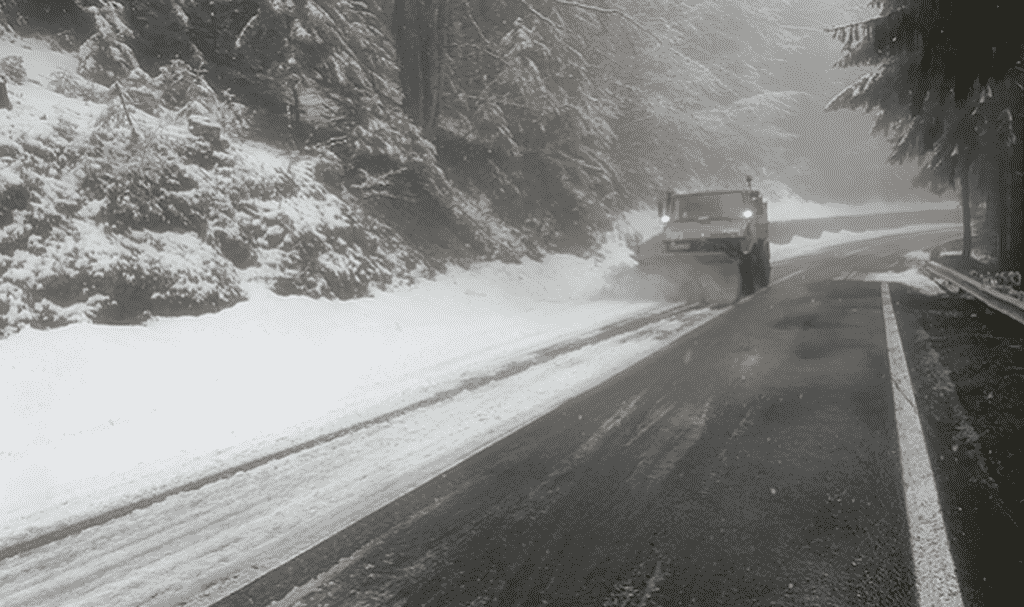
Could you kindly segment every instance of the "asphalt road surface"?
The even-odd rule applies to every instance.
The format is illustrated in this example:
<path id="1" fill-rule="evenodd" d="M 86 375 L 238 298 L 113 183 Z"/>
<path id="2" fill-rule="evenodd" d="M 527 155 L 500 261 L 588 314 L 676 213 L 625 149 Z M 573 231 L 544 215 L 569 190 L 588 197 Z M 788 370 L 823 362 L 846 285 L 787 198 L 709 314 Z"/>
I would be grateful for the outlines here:
<path id="1" fill-rule="evenodd" d="M 951 237 L 949 232 L 891 237 L 839 247 L 814 256 L 776 264 L 774 284 L 650 358 L 569 402 L 217 604 L 222 605 L 549 605 L 656 606 L 685 605 L 915 605 L 919 604 L 974 605 L 991 604 L 1021 572 L 994 565 L 993 554 L 1006 529 L 964 519 L 962 504 L 976 502 L 974 488 L 941 455 L 933 432 L 915 446 L 906 418 L 898 424 L 881 284 L 842 279 L 851 273 L 904 269 L 904 252 L 928 248 Z M 905 338 L 915 317 L 901 309 L 901 298 L 916 297 L 908 287 L 892 284 L 890 311 Z M 929 392 L 933 386 L 913 358 L 914 392 Z M 940 467 L 938 501 L 929 513 L 926 488 L 936 489 L 929 462 Z M 941 524 L 951 518 L 952 534 Z M 1000 580 L 994 587 L 987 568 Z"/>

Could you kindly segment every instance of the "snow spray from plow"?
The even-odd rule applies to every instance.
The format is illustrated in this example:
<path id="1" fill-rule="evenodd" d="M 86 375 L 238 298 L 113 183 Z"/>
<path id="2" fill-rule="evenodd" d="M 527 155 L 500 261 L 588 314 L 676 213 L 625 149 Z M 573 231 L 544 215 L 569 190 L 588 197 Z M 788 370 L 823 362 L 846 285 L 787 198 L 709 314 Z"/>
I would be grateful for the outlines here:
<path id="1" fill-rule="evenodd" d="M 720 307 L 732 304 L 736 300 L 739 278 L 736 261 L 719 258 L 706 263 L 694 256 L 677 256 L 665 252 L 660 234 L 640 245 L 621 245 L 623 250 L 615 249 L 601 271 L 600 285 L 586 298 L 595 301 L 614 301 L 661 304 L 688 304 L 696 306 Z"/>
<path id="2" fill-rule="evenodd" d="M 639 248 L 634 257 L 637 261 L 637 266 L 623 267 L 608 277 L 606 286 L 602 294 L 606 298 L 690 303 L 718 307 L 729 305 L 736 301 L 740 293 L 740 276 L 738 267 L 735 261 L 714 256 L 680 256 L 665 252 L 661 237 L 656 237 Z"/>
<path id="3" fill-rule="evenodd" d="M 666 255 L 643 257 L 636 255 L 637 264 L 618 268 L 607 275 L 605 279 L 606 283 L 597 298 L 611 300 L 664 302 L 671 303 L 687 303 L 712 307 L 731 305 L 737 298 L 739 278 L 736 263 L 701 263 L 692 258 L 682 258 Z"/>
<path id="4" fill-rule="evenodd" d="M 715 307 L 729 305 L 733 303 L 742 296 L 740 274 L 739 269 L 735 261 L 712 256 L 692 256 L 684 257 L 663 253 L 638 259 L 637 273 L 641 276 L 641 283 L 658 284 L 669 301 L 686 301 Z"/>

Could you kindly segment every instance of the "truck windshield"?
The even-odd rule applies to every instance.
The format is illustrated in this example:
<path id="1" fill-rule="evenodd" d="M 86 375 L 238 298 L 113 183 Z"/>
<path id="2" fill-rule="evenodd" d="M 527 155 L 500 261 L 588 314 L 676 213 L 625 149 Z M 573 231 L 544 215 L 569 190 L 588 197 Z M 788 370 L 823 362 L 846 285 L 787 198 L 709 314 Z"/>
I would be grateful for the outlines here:
<path id="1" fill-rule="evenodd" d="M 749 207 L 744 200 L 743 194 L 739 192 L 731 192 L 729 193 L 707 194 L 691 194 L 679 196 L 675 198 L 677 205 L 679 219 L 694 221 L 717 219 L 741 219 L 743 211 Z"/>

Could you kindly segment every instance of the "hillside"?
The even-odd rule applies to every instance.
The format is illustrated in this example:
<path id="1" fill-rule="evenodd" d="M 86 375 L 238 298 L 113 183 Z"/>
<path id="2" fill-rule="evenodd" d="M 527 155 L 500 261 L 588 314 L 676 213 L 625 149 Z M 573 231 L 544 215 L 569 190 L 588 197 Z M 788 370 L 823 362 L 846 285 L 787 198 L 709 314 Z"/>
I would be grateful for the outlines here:
<path id="1" fill-rule="evenodd" d="M 82 320 L 111 323 L 136 322 L 150 315 L 198 314 L 222 309 L 244 299 L 246 280 L 264 279 L 276 293 L 345 299 L 436 272 L 449 261 L 486 257 L 520 258 L 538 249 L 492 216 L 484 201 L 455 196 L 446 206 L 428 210 L 423 203 L 412 218 L 392 217 L 369 203 L 382 196 L 372 176 L 362 183 L 342 185 L 336 159 L 323 151 L 301 153 L 259 135 L 259 112 L 217 94 L 198 73 L 179 60 L 159 67 L 154 77 L 135 66 L 112 83 L 110 73 L 135 65 L 130 50 L 112 45 L 96 51 L 112 23 L 105 11 L 94 14 L 98 32 L 75 52 L 62 47 L 61 37 L 39 32 L 30 38 L 9 34 L 0 45 L 0 55 L 12 109 L 0 112 L 0 331 L 5 336 L 23 326 L 51 327 Z M 416 141 L 408 141 L 395 154 L 414 155 Z M 110 48 L 121 48 L 125 53 L 113 57 Z M 446 181 L 434 165 L 435 180 Z M 432 149 L 422 141 L 424 155 Z"/>
<path id="2" fill-rule="evenodd" d="M 808 145 L 792 122 L 815 96 L 785 83 L 762 83 L 775 62 L 803 44 L 783 27 L 803 3 L 780 0 L 755 11 L 737 0 L 685 8 L 666 0 L 653 3 L 469 2 L 436 17 L 435 30 L 416 30 L 412 2 L 336 0 L 143 0 L 125 3 L 108 0 L 0 1 L 0 70 L 6 79 L 11 109 L 0 109 L 0 335 L 79 322 L 137 323 L 153 315 L 194 315 L 225 309 L 245 299 L 249 283 L 264 282 L 274 293 L 347 300 L 487 259 L 513 263 L 556 253 L 592 256 L 616 233 L 635 241 L 643 235 L 620 219 L 624 210 L 647 207 L 662 188 L 731 185 L 752 171 L 776 203 L 821 214 L 820 206 L 802 199 L 785 182 L 791 178 L 806 198 L 815 190 L 786 169 Z M 434 80 L 411 74 L 408 58 L 434 31 Z"/>

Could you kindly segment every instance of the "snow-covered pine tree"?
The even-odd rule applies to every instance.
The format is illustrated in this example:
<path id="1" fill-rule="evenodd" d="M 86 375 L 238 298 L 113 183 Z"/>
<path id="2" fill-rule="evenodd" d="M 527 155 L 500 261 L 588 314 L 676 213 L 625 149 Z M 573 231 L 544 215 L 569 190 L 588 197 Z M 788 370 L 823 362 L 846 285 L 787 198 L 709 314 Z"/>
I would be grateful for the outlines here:
<path id="1" fill-rule="evenodd" d="M 911 0 L 881 0 L 874 5 L 880 10 L 876 18 L 832 28 L 833 35 L 844 45 L 840 67 L 874 65 L 874 71 L 848 87 L 829 104 L 830 109 L 845 108 L 879 112 L 875 130 L 893 134 L 894 161 L 915 158 L 928 159 L 918 181 L 942 188 L 953 184 L 952 174 L 968 175 L 970 162 L 983 157 L 992 165 L 1009 172 L 998 189 L 1007 196 L 998 203 L 1005 226 L 1001 227 L 1000 264 L 1005 269 L 1020 270 L 1024 265 L 1024 194 L 1020 167 L 1023 160 L 1020 120 L 1012 120 L 1021 110 L 1021 61 L 1024 56 L 1024 40 L 1010 15 L 1011 6 L 998 0 L 983 0 L 971 3 L 924 3 Z M 965 219 L 965 240 L 969 241 L 969 214 Z M 1006 90 L 1006 95 L 993 95 L 994 90 Z M 964 203 L 967 214 L 971 205 Z"/>

